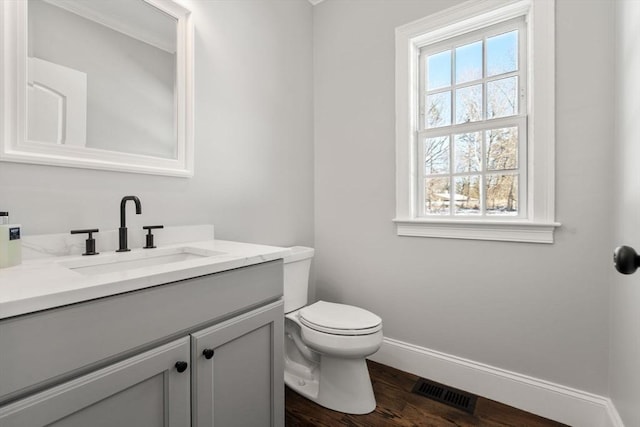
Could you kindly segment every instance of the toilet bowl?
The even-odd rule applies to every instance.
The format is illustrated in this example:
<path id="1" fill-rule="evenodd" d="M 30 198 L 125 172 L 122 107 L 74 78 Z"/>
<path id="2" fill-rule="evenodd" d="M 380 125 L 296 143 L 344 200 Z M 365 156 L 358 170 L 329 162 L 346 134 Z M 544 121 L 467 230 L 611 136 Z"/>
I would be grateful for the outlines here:
<path id="1" fill-rule="evenodd" d="M 378 316 L 364 309 L 348 305 L 321 301 L 306 306 L 309 268 L 314 253 L 312 248 L 293 247 L 290 257 L 285 257 L 284 263 L 285 293 L 285 384 L 301 395 L 323 406 L 336 411 L 354 414 L 365 414 L 373 411 L 377 407 L 368 371 L 365 358 L 378 350 L 382 342 L 382 321 Z"/>

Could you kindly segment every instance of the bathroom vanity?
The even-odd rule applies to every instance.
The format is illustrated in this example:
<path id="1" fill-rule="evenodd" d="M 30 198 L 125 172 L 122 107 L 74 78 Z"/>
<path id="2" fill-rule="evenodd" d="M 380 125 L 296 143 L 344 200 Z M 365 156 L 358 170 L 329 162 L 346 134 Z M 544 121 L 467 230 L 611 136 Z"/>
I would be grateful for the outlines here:
<path id="1" fill-rule="evenodd" d="M 3 427 L 55 425 L 62 426 L 284 426 L 282 259 L 288 249 L 218 241 L 210 241 L 187 245 L 193 250 L 209 251 L 216 255 L 108 272 L 74 271 L 73 267 L 90 257 L 68 257 L 40 260 L 0 272 L 0 423 Z"/>

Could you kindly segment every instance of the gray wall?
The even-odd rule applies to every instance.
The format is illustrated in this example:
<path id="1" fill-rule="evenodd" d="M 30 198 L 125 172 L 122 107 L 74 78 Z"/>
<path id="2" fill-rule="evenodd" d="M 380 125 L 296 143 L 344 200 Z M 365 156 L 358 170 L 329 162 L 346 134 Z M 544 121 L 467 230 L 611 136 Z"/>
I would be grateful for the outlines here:
<path id="1" fill-rule="evenodd" d="M 195 139 L 196 149 L 195 178 L 187 179 L 0 162 L 0 210 L 10 210 L 12 220 L 23 224 L 25 234 L 66 232 L 74 228 L 97 227 L 103 229 L 117 229 L 119 221 L 119 202 L 122 196 L 133 193 L 142 199 L 143 215 L 134 215 L 130 206 L 128 220 L 130 229 L 156 223 L 168 225 L 214 223 L 219 238 L 283 245 L 298 244 L 313 245 L 312 58 L 312 7 L 308 2 L 272 1 L 214 1 L 183 0 L 179 2 L 192 9 L 195 26 Z"/>
<path id="2" fill-rule="evenodd" d="M 638 119 L 640 112 L 640 84 L 637 79 L 640 74 L 640 26 L 640 3 L 633 0 L 616 1 L 616 72 L 615 76 L 617 100 L 616 105 L 616 141 L 617 145 L 614 174 L 616 178 L 615 188 L 617 212 L 614 217 L 615 231 L 614 245 L 626 244 L 640 251 L 640 170 L 637 165 L 640 158 L 640 146 L 639 142 L 640 126 Z M 640 426 L 640 370 L 637 365 L 640 360 L 640 272 L 630 276 L 623 276 L 616 273 L 612 281 L 611 290 L 611 324 L 610 395 L 626 426 Z"/>
<path id="3" fill-rule="evenodd" d="M 611 268 L 610 225 L 612 169 L 611 138 L 613 132 L 612 81 L 613 1 L 557 0 L 556 181 L 556 219 L 563 224 L 553 245 L 397 237 L 392 219 L 395 213 L 394 52 L 394 28 L 454 4 L 450 1 L 349 1 L 327 0 L 314 8 L 314 56 L 316 297 L 359 305 L 383 317 L 385 336 L 601 395 L 608 395 L 608 286 Z"/>

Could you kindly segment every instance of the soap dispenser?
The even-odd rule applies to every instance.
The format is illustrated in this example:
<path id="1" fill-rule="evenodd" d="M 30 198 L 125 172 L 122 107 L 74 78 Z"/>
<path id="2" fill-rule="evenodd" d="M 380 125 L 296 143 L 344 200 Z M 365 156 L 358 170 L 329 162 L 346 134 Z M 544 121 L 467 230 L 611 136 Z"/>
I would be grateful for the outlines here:
<path id="1" fill-rule="evenodd" d="M 22 259 L 21 242 L 21 226 L 18 224 L 10 224 L 8 212 L 0 212 L 0 268 L 4 268 L 14 266 L 20 264 Z"/>

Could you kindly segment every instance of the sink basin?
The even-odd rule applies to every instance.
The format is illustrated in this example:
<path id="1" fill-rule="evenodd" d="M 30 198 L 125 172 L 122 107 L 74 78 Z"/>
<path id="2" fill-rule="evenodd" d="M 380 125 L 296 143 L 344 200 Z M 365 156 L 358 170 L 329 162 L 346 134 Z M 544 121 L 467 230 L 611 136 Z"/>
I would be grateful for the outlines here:
<path id="1" fill-rule="evenodd" d="M 97 275 L 155 266 L 215 256 L 226 255 L 226 253 L 217 251 L 188 247 L 177 247 L 179 248 L 153 249 L 122 253 L 102 254 L 71 261 L 61 262 L 60 265 L 85 275 Z"/>

